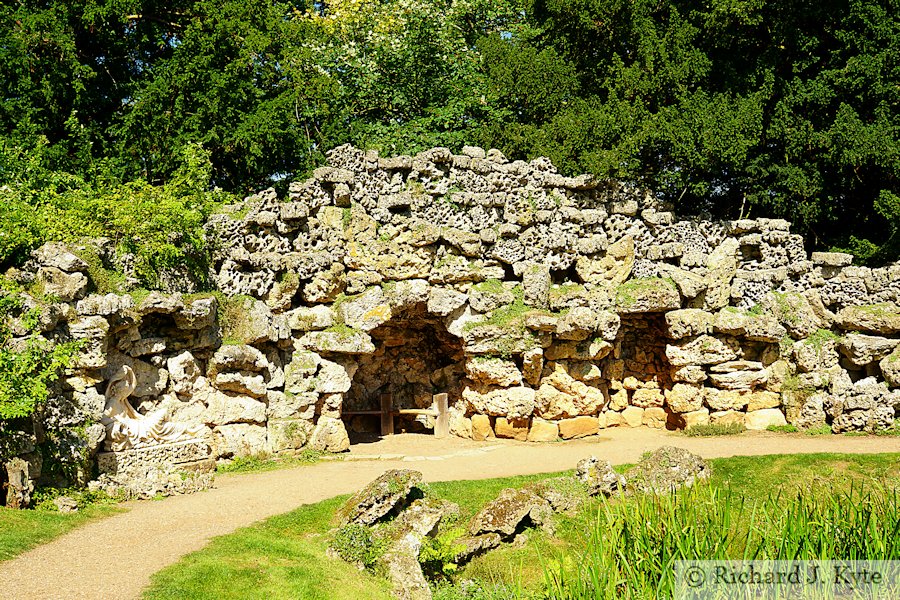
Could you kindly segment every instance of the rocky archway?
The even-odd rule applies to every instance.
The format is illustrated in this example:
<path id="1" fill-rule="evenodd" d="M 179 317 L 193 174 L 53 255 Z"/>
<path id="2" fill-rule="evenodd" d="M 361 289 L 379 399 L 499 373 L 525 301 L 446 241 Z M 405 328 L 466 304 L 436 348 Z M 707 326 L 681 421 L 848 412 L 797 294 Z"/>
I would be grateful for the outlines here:
<path id="1" fill-rule="evenodd" d="M 621 411 L 619 415 L 610 415 L 608 425 L 625 424 L 636 426 L 641 424 L 659 428 L 667 426 L 674 428 L 665 400 L 672 387 L 672 369 L 665 352 L 668 339 L 665 312 L 622 315 L 620 328 L 611 353 L 605 360 L 602 369 L 609 391 L 609 410 L 615 412 Z"/>
<path id="2" fill-rule="evenodd" d="M 450 405 L 462 396 L 462 380 L 465 376 L 463 341 L 448 332 L 442 318 L 428 312 L 425 302 L 421 302 L 394 313 L 390 320 L 369 331 L 375 348 L 373 353 L 357 357 L 358 366 L 352 384 L 343 401 L 342 416 L 352 441 L 379 432 L 382 395 L 389 395 L 394 410 L 425 409 L 432 408 L 435 393 L 447 393 Z M 395 417 L 396 431 L 424 432 L 433 428 L 435 420 L 431 415 L 400 414 Z"/>

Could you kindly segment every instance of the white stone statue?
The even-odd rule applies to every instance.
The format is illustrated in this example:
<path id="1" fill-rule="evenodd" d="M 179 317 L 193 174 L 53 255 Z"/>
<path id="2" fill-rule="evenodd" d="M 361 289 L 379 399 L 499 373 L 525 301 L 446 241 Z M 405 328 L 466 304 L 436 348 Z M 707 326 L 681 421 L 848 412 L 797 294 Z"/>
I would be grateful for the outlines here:
<path id="1" fill-rule="evenodd" d="M 106 391 L 106 402 L 102 422 L 106 429 L 105 445 L 107 450 L 118 451 L 198 438 L 202 437 L 203 426 L 166 422 L 166 409 L 161 409 L 142 415 L 133 408 L 128 399 L 135 389 L 137 381 L 133 369 L 127 365 L 123 365 L 109 381 Z"/>

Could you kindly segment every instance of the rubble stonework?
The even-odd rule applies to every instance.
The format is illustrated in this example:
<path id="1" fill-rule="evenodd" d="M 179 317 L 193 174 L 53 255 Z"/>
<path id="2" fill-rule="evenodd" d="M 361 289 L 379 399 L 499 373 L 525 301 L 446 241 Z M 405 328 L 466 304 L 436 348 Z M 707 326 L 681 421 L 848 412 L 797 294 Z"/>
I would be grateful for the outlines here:
<path id="1" fill-rule="evenodd" d="M 695 424 L 736 422 L 757 429 L 781 423 L 869 431 L 891 425 L 900 408 L 900 265 L 876 269 L 853 266 L 849 254 L 807 252 L 787 221 L 761 218 L 722 222 L 680 219 L 651 193 L 615 182 L 559 175 L 549 160 L 507 161 L 499 152 L 468 148 L 458 156 L 443 148 L 389 159 L 344 145 L 330 152 L 328 163 L 307 180 L 292 183 L 285 198 L 267 189 L 209 219 L 215 286 L 225 295 L 202 297 L 155 292 L 143 298 L 90 294 L 86 264 L 59 245 L 39 249 L 24 271 L 60 299 L 46 314 L 46 332 L 85 340 L 76 370 L 66 381 L 70 425 L 99 422 L 110 377 L 125 364 L 136 374 L 135 390 L 129 399 L 136 411 L 201 428 L 214 457 L 299 450 L 309 445 L 334 452 L 347 448 L 347 430 L 376 429 L 380 394 L 390 393 L 395 408 L 427 409 L 435 392 L 450 394 L 450 432 L 464 437 L 542 440 L 588 436 L 608 427 L 681 428 Z M 104 442 L 102 433 L 89 450 L 95 453 Z"/>

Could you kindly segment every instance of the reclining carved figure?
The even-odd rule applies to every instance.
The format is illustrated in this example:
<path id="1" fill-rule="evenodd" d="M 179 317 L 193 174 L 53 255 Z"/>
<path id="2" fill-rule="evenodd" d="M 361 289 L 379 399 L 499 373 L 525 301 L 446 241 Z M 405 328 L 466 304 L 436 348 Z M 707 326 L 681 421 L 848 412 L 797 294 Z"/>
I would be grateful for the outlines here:
<path id="1" fill-rule="evenodd" d="M 127 365 L 123 365 L 109 381 L 106 391 L 106 403 L 102 421 L 106 429 L 105 445 L 107 450 L 118 451 L 144 447 L 202 437 L 203 426 L 168 422 L 165 408 L 143 415 L 135 410 L 127 398 L 134 392 L 137 382 L 133 369 Z"/>

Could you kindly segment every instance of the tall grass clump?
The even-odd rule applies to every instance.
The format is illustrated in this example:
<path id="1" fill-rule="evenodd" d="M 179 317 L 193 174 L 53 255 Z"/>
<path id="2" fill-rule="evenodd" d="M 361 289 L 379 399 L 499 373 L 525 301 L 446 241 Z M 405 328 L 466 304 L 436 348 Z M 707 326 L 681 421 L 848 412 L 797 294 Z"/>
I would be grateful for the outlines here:
<path id="1" fill-rule="evenodd" d="M 648 599 L 672 597 L 674 562 L 680 560 L 809 560 L 813 559 L 876 560 L 900 560 L 900 513 L 898 492 L 880 487 L 853 486 L 843 491 L 830 490 L 819 493 L 804 492 L 790 497 L 780 494 L 758 501 L 748 500 L 727 488 L 697 486 L 673 494 L 636 496 L 623 500 L 606 500 L 601 503 L 591 524 L 584 553 L 572 557 L 553 553 L 543 558 L 546 591 L 549 598 L 583 599 L 606 598 Z"/>

